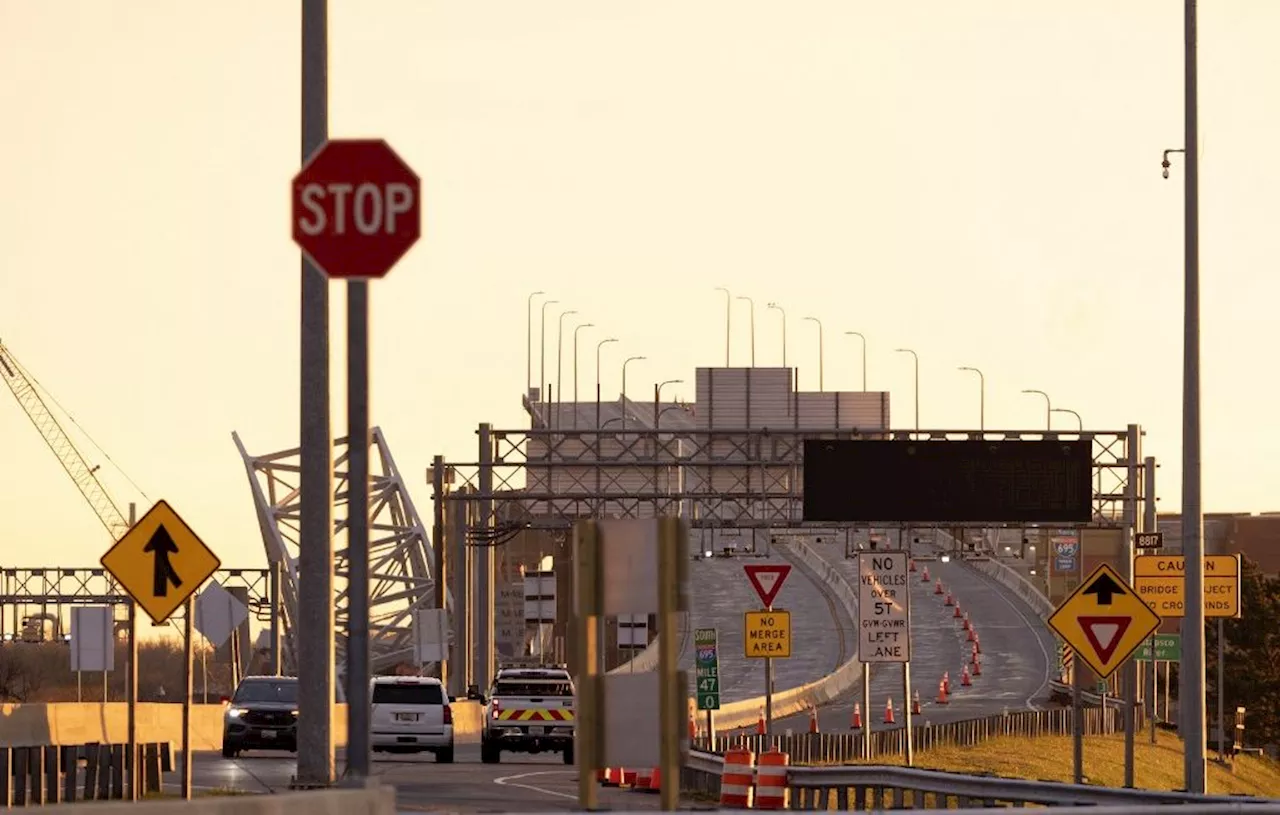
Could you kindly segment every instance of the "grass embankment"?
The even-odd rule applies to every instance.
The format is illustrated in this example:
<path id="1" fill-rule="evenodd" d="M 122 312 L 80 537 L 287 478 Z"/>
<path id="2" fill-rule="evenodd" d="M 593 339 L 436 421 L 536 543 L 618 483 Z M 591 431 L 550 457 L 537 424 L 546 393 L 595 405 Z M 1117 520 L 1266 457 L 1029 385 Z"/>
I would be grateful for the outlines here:
<path id="1" fill-rule="evenodd" d="M 989 773 L 1004 777 L 1069 782 L 1073 780 L 1073 744 L 1070 736 L 1050 736 L 1035 739 L 1003 738 L 964 748 L 946 747 L 917 753 L 915 766 L 924 769 L 936 769 L 967 773 Z M 1135 786 L 1142 789 L 1173 790 L 1183 787 L 1183 752 L 1181 740 L 1171 733 L 1159 732 L 1156 745 L 1151 744 L 1145 731 L 1135 742 Z M 1235 759 L 1235 773 L 1213 761 L 1209 762 L 1207 785 L 1209 794 L 1241 794 L 1265 797 L 1280 797 L 1280 763 L 1253 756 L 1240 756 Z M 1085 738 L 1083 751 L 1084 775 L 1088 783 L 1105 786 L 1121 787 L 1124 779 L 1124 735 Z"/>

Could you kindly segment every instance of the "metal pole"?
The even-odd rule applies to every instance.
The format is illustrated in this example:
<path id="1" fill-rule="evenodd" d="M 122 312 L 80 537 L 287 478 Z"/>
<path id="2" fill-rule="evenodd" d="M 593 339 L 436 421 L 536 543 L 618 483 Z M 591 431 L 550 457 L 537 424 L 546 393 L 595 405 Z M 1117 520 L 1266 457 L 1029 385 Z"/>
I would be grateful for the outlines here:
<path id="1" fill-rule="evenodd" d="M 1073 737 L 1073 780 L 1075 784 L 1083 784 L 1083 748 L 1084 714 L 1082 703 L 1082 676 L 1081 665 L 1073 661 L 1072 672 Z"/>
<path id="2" fill-rule="evenodd" d="M 1158 519 L 1155 488 L 1155 475 L 1156 465 L 1154 457 L 1145 457 L 1144 462 L 1143 495 L 1144 505 L 1144 531 L 1158 531 Z M 1156 744 L 1157 692 L 1157 684 L 1158 664 L 1155 659 L 1154 642 L 1153 637 L 1152 648 L 1152 660 L 1150 665 L 1149 692 L 1150 699 L 1149 710 L 1150 717 L 1149 722 L 1150 744 Z"/>
<path id="3" fill-rule="evenodd" d="M 526 351 L 527 365 L 526 363 L 527 373 L 526 397 L 531 389 L 532 383 L 532 307 L 534 298 L 545 293 L 541 291 L 535 291 L 528 296 L 527 303 L 527 340 Z"/>
<path id="4" fill-rule="evenodd" d="M 772 701 L 774 679 L 773 660 L 771 657 L 765 657 L 765 734 L 772 735 Z M 766 610 L 772 610 L 771 607 Z"/>
<path id="5" fill-rule="evenodd" d="M 193 700 L 193 670 L 194 618 L 195 612 L 194 597 L 190 595 L 185 603 L 184 620 L 184 657 L 183 661 L 184 685 L 182 720 L 180 780 L 180 795 L 185 800 L 190 800 L 192 796 L 191 716 Z"/>
<path id="6" fill-rule="evenodd" d="M 1220 616 L 1216 621 L 1217 649 L 1217 680 L 1216 697 L 1217 713 L 1216 724 L 1219 762 L 1225 764 L 1226 760 L 1225 741 L 1225 710 L 1224 706 L 1225 686 L 1224 668 L 1225 664 L 1225 638 L 1224 621 Z"/>
<path id="7" fill-rule="evenodd" d="M 871 726 L 871 672 L 870 663 L 863 663 L 862 670 L 862 704 L 863 722 L 862 726 L 863 746 L 863 757 L 868 760 L 872 759 Z"/>
<path id="8" fill-rule="evenodd" d="M 271 607 L 270 626 L 270 665 L 269 669 L 272 675 L 278 676 L 282 674 L 283 659 L 281 645 L 282 626 L 280 617 L 281 607 L 281 578 L 282 562 L 277 561 L 269 563 L 268 586 Z M 207 695 L 207 671 L 204 680 Z M 202 649 L 202 664 L 205 662 L 204 649 Z"/>
<path id="9" fill-rule="evenodd" d="M 369 322 L 368 281 L 354 280 L 347 283 L 348 330 L 347 403 L 348 437 L 348 600 L 346 657 L 347 661 L 347 723 L 348 733 L 346 753 L 348 775 L 358 778 L 368 777 L 372 768 L 369 693 L 370 676 L 369 597 L 369 473 L 370 419 L 368 326 Z"/>
<path id="10" fill-rule="evenodd" d="M 126 678 L 127 728 L 126 766 L 128 775 L 129 800 L 137 801 L 141 797 L 137 782 L 139 777 L 137 755 L 137 714 L 138 678 L 137 662 L 139 652 L 137 638 L 137 603 L 132 601 L 128 603 L 128 653 Z M 129 503 L 129 527 L 133 528 L 137 522 L 136 504 Z"/>
<path id="11" fill-rule="evenodd" d="M 329 393 L 329 311 L 327 278 L 303 256 L 301 277 L 300 486 L 299 581 L 297 644 L 299 703 L 297 778 L 308 785 L 330 785 L 334 775 L 334 748 L 331 720 L 334 697 L 334 641 L 332 440 Z M 328 140 L 327 0 L 302 0 L 302 132 L 301 155 L 303 162 Z"/>
<path id="12" fill-rule="evenodd" d="M 443 456 L 436 454 L 433 458 L 432 469 L 433 515 L 432 548 L 434 557 L 433 572 L 433 604 L 436 609 L 446 610 L 446 554 L 445 550 L 446 526 L 445 512 L 446 468 Z M 446 647 L 445 659 L 439 663 L 439 678 L 445 688 L 449 688 L 449 670 L 452 666 L 452 656 L 448 654 Z"/>
<path id="13" fill-rule="evenodd" d="M 912 691 L 910 663 L 905 661 L 902 665 L 903 669 L 903 675 L 904 701 L 903 705 L 904 713 L 904 724 L 905 766 L 913 766 L 914 760 L 912 703 Z"/>
<path id="14" fill-rule="evenodd" d="M 1184 731 L 1184 788 L 1191 793 L 1205 793 L 1206 775 L 1205 633 L 1203 562 L 1204 551 L 1201 497 L 1201 452 L 1198 230 L 1198 162 L 1197 15 L 1196 0 L 1184 0 L 1185 118 L 1184 153 L 1185 163 L 1185 256 L 1182 486 L 1181 534 L 1185 567 L 1186 614 L 1182 629 L 1182 674 L 1185 678 L 1187 717 Z"/>
<path id="15" fill-rule="evenodd" d="M 478 547 L 476 562 L 478 569 L 477 579 L 478 593 L 476 598 L 479 611 L 475 624 L 479 645 L 477 652 L 479 667 L 475 680 L 483 688 L 488 688 L 492 680 L 494 664 L 494 630 L 495 626 L 494 579 L 494 546 L 487 545 Z M 480 497 L 475 525 L 480 529 L 483 539 L 487 541 L 492 531 L 493 487 L 494 483 L 493 460 L 492 425 L 483 422 L 479 427 L 479 460 L 478 477 Z"/>
<path id="16" fill-rule="evenodd" d="M 1129 586 L 1133 584 L 1135 531 L 1139 528 L 1138 523 L 1139 519 L 1137 503 L 1139 496 L 1140 464 L 1142 430 L 1138 425 L 1128 425 L 1126 448 L 1127 472 L 1124 507 L 1125 534 L 1124 577 Z M 1125 733 L 1124 742 L 1124 786 L 1130 788 L 1134 787 L 1136 710 L 1137 660 L 1129 659 L 1122 667 L 1123 723 Z"/>

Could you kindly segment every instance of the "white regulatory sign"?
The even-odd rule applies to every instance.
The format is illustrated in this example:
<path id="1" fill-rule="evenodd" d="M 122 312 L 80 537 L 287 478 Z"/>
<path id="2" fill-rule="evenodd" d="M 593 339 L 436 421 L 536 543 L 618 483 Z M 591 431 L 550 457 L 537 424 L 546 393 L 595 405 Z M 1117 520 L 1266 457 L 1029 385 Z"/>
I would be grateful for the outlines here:
<path id="1" fill-rule="evenodd" d="M 858 555 L 859 588 L 858 657 L 862 663 L 909 663 L 911 658 L 910 637 L 910 588 L 907 552 L 863 552 Z"/>

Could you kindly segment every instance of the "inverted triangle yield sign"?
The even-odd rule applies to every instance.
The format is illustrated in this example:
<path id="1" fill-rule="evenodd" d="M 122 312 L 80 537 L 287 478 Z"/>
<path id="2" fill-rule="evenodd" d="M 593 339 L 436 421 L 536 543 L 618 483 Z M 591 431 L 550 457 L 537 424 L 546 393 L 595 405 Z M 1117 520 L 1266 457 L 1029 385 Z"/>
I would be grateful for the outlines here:
<path id="1" fill-rule="evenodd" d="M 1108 663 L 1132 621 L 1130 616 L 1080 616 L 1078 619 L 1083 633 L 1102 663 Z"/>
<path id="2" fill-rule="evenodd" d="M 744 570 L 748 578 L 755 589 L 765 607 L 771 607 L 773 602 L 790 572 L 792 567 L 786 564 L 765 564 L 763 565 L 745 565 Z"/>

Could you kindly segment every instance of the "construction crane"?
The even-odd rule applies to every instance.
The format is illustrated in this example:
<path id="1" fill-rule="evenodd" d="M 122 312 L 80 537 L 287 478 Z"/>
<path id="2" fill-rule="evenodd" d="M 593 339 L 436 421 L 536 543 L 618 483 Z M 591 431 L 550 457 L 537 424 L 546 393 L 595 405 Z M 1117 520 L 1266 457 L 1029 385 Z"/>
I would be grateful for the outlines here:
<path id="1" fill-rule="evenodd" d="M 128 522 L 97 477 L 98 466 L 90 466 L 61 426 L 37 389 L 35 381 L 0 340 L 0 375 L 13 393 L 18 402 L 108 531 L 113 541 L 119 540 L 130 528 Z"/>

